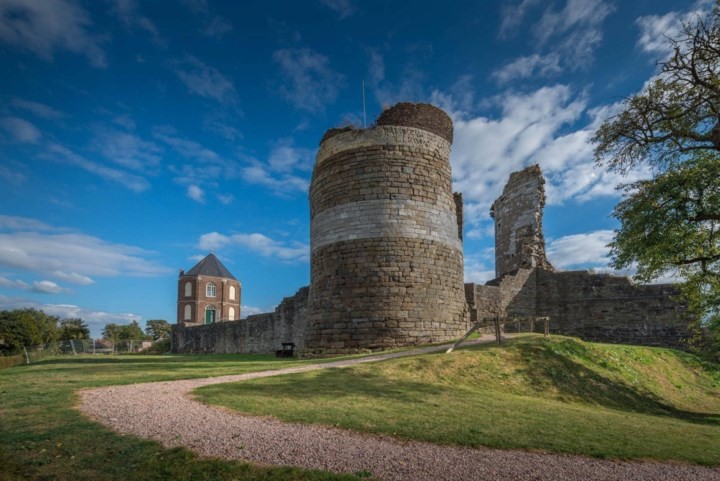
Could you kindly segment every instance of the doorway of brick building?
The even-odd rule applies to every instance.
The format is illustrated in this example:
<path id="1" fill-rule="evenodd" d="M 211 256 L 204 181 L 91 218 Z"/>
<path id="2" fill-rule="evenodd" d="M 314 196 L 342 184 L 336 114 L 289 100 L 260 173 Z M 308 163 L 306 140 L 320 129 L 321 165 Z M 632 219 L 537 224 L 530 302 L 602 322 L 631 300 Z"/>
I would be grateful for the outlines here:
<path id="1" fill-rule="evenodd" d="M 216 310 L 215 306 L 211 305 L 206 307 L 205 314 L 205 324 L 210 324 L 215 322 L 216 318 Z"/>

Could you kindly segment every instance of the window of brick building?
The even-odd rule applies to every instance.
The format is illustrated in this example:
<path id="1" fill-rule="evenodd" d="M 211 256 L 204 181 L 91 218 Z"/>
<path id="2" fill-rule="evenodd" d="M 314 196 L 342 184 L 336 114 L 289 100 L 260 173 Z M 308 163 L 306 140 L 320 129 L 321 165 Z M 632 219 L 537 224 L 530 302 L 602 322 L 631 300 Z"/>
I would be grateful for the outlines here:
<path id="1" fill-rule="evenodd" d="M 230 307 L 228 313 L 228 319 L 232 321 L 235 317 L 235 311 L 234 307 Z"/>
<path id="2" fill-rule="evenodd" d="M 185 297 L 191 297 L 192 295 L 192 283 L 190 282 L 186 282 L 184 288 L 184 293 Z"/>
<path id="3" fill-rule="evenodd" d="M 184 320 L 188 321 L 192 320 L 192 316 L 191 307 L 190 305 L 185 305 L 184 310 Z"/>
<path id="4" fill-rule="evenodd" d="M 216 295 L 216 286 L 213 282 L 209 282 L 206 287 L 206 297 L 215 297 Z"/>
<path id="5" fill-rule="evenodd" d="M 235 294 L 236 290 L 234 285 L 233 287 L 232 284 L 229 288 L 229 299 L 231 300 L 235 300 Z"/>

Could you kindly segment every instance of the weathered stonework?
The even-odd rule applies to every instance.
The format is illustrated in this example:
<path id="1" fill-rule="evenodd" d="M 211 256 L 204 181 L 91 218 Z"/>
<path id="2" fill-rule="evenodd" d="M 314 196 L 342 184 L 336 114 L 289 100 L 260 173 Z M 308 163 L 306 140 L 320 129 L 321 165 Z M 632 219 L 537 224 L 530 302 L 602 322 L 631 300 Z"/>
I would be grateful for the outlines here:
<path id="1" fill-rule="evenodd" d="M 492 206 L 496 225 L 496 270 L 498 277 L 484 285 L 466 284 L 465 289 L 471 320 L 480 320 L 487 317 L 516 318 L 550 317 L 551 333 L 576 336 L 593 341 L 636 344 L 682 348 L 688 335 L 688 314 L 684 305 L 676 300 L 679 291 L 675 285 L 634 285 L 630 278 L 582 271 L 555 272 L 545 257 L 545 244 L 542 231 L 542 209 L 544 204 L 543 179 L 539 167 L 535 165 L 519 172 L 513 173 L 501 196 Z M 508 331 L 517 327 L 508 325 Z"/>
<path id="2" fill-rule="evenodd" d="M 545 181 L 538 165 L 533 165 L 521 171 L 512 173 L 501 195 L 493 204 L 491 214 L 495 220 L 496 277 L 524 268 L 541 268 L 552 271 L 552 267 L 546 257 L 542 225 L 543 208 L 545 203 L 544 185 Z"/>
<path id="3" fill-rule="evenodd" d="M 678 291 L 674 285 L 635 285 L 627 278 L 581 271 L 555 272 L 546 257 L 542 221 L 545 200 L 543 175 L 537 165 L 512 174 L 501 195 L 491 207 L 496 229 L 496 278 L 484 285 L 463 284 L 463 195 L 451 191 L 450 148 L 453 133 L 451 119 L 437 108 L 422 104 L 399 104 L 381 114 L 376 127 L 360 130 L 351 128 L 329 129 L 320 143 L 310 189 L 311 243 L 311 285 L 284 299 L 274 312 L 252 316 L 244 320 L 186 327 L 182 318 L 186 304 L 191 306 L 191 322 L 198 322 L 205 305 L 214 300 L 201 298 L 208 281 L 221 285 L 214 299 L 225 302 L 229 295 L 228 287 L 232 281 L 238 298 L 228 305 L 239 312 L 240 284 L 218 263 L 226 279 L 206 275 L 180 277 L 178 288 L 178 324 L 172 327 L 173 352 L 268 353 L 279 349 L 284 342 L 293 342 L 304 357 L 352 353 L 458 339 L 472 323 L 490 317 L 550 317 L 551 333 L 571 335 L 594 341 L 682 347 L 687 336 L 688 317 L 685 306 L 674 301 Z"/>
<path id="4" fill-rule="evenodd" d="M 297 349 L 302 349 L 307 329 L 306 316 L 308 293 L 308 287 L 303 287 L 294 296 L 285 298 L 277 307 L 274 312 L 249 316 L 241 320 L 194 326 L 187 326 L 180 324 L 173 325 L 171 336 L 172 352 L 179 353 L 209 352 L 220 353 L 267 353 L 279 350 L 283 342 L 294 342 Z"/>
<path id="5" fill-rule="evenodd" d="M 399 104 L 383 113 L 376 128 L 337 131 L 325 136 L 317 156 L 310 191 L 311 221 L 311 281 L 309 307 L 310 332 L 304 355 L 326 355 L 380 349 L 453 339 L 463 334 L 467 327 L 464 295 L 462 242 L 458 234 L 457 203 L 452 192 L 449 158 L 452 123 L 445 113 L 429 105 Z"/>

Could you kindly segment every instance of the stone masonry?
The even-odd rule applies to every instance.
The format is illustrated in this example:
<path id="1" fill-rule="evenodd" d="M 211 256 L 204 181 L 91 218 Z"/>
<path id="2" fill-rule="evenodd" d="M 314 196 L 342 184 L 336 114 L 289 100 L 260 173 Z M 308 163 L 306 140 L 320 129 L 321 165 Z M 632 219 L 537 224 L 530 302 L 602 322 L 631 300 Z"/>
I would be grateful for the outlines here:
<path id="1" fill-rule="evenodd" d="M 484 285 L 466 284 L 465 289 L 471 320 L 476 321 L 488 317 L 551 317 L 551 333 L 577 336 L 592 341 L 678 347 L 683 347 L 688 336 L 688 316 L 684 305 L 674 300 L 679 293 L 675 285 L 636 285 L 626 277 L 580 271 L 555 272 L 545 256 L 545 244 L 542 231 L 542 210 L 544 203 L 543 178 L 539 167 L 535 165 L 522 171 L 513 173 L 502 194 L 492 206 L 496 225 L 496 272 L 498 277 Z"/>
<path id="2" fill-rule="evenodd" d="M 236 353 L 274 352 L 285 342 L 294 342 L 302 356 L 325 356 L 452 340 L 464 335 L 471 323 L 494 316 L 522 318 L 549 317 L 551 333 L 571 335 L 594 341 L 676 347 L 682 348 L 688 335 L 688 315 L 684 305 L 675 301 L 678 291 L 674 285 L 634 285 L 629 278 L 583 271 L 556 272 L 546 257 L 542 225 L 545 181 L 537 164 L 512 174 L 501 195 L 492 206 L 496 232 L 496 278 L 483 285 L 463 284 L 462 195 L 452 192 L 449 156 L 453 135 L 451 119 L 442 111 L 427 104 L 399 104 L 382 113 L 375 127 L 331 129 L 324 134 L 316 160 L 310 189 L 311 285 L 284 299 L 274 312 L 252 316 L 248 319 L 188 327 L 180 323 L 172 327 L 173 352 L 205 351 Z M 184 292 L 203 292 L 199 283 L 179 290 L 179 319 Z M 193 309 L 192 321 L 202 313 Z"/>
<path id="3" fill-rule="evenodd" d="M 324 137 L 317 155 L 310 191 L 311 225 L 311 281 L 308 313 L 310 330 L 304 355 L 324 355 L 372 350 L 448 340 L 459 337 L 467 328 L 463 281 L 463 253 L 457 211 L 460 198 L 453 195 L 449 157 L 453 123 L 445 113 L 430 105 L 401 103 L 382 113 L 375 127 L 362 130 L 346 129 L 329 131 Z"/>
<path id="4" fill-rule="evenodd" d="M 491 214 L 495 221 L 496 278 L 522 268 L 537 268 L 553 270 L 545 255 L 545 244 L 542 227 L 542 215 L 545 202 L 544 185 L 545 181 L 537 164 L 512 174 L 501 195 L 493 204 Z"/>

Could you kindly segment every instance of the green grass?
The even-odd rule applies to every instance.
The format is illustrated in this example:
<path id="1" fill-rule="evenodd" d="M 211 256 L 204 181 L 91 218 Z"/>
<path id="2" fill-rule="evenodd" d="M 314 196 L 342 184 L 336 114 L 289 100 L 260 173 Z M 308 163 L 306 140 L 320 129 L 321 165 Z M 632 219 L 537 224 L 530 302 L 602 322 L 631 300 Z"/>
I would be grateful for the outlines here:
<path id="1" fill-rule="evenodd" d="M 104 480 L 264 480 L 356 480 L 365 478 L 289 468 L 264 468 L 243 463 L 200 458 L 186 449 L 165 449 L 155 442 L 116 434 L 84 417 L 73 407 L 77 401 L 76 390 L 107 385 L 215 376 L 281 368 L 302 363 L 298 361 L 278 360 L 268 356 L 208 355 L 203 356 L 84 356 L 51 359 L 40 363 L 0 370 L 0 481 L 21 479 L 89 481 Z"/>
<path id="2" fill-rule="evenodd" d="M 506 448 L 537 449 L 607 458 L 676 460 L 709 465 L 720 465 L 720 372 L 704 366 L 692 355 L 673 350 L 587 343 L 566 337 L 523 336 L 499 346 L 485 345 L 459 350 L 450 355 L 440 353 L 356 366 L 349 369 L 321 371 L 205 387 L 196 391 L 199 400 L 258 415 L 271 415 L 286 421 L 329 425 L 439 443 Z"/>

